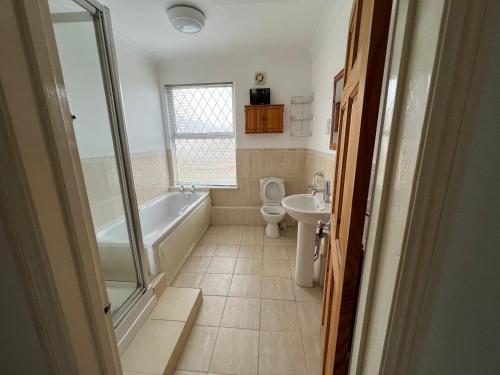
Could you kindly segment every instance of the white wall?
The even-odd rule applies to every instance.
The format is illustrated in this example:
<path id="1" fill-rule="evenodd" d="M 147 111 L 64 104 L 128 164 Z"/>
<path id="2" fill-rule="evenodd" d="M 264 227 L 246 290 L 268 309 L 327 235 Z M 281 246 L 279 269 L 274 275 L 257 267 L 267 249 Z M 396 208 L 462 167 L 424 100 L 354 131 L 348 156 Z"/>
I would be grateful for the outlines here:
<path id="1" fill-rule="evenodd" d="M 102 77 L 99 64 L 99 58 L 93 24 L 88 22 L 80 22 L 76 23 L 55 23 L 54 27 L 59 55 L 62 67 L 64 82 L 68 98 L 70 110 L 76 117 L 73 123 L 80 156 L 84 158 L 109 155 L 113 153 L 113 147 Z"/>
<path id="2" fill-rule="evenodd" d="M 412 374 L 495 374 L 499 372 L 500 341 L 500 227 L 499 223 L 500 201 L 499 193 L 500 179 L 500 155 L 498 143 L 500 136 L 500 70 L 500 5 L 496 1 L 495 10 L 490 7 L 483 23 L 482 35 L 463 126 L 452 172 L 447 200 L 443 213 L 430 276 L 418 329 L 419 334 L 414 352 Z"/>
<path id="3" fill-rule="evenodd" d="M 332 116 L 333 82 L 334 76 L 343 69 L 345 62 L 345 58 L 349 21 L 352 5 L 352 0 L 336 0 L 331 2 L 319 26 L 312 44 L 311 51 L 312 60 L 311 73 L 311 89 L 315 96 L 314 107 L 313 134 L 308 140 L 307 146 L 312 149 L 325 152 L 332 152 L 329 148 L 330 137 L 327 122 Z"/>
<path id="4" fill-rule="evenodd" d="M 75 131 L 78 142 L 78 148 L 82 158 L 113 155 L 113 146 L 109 124 L 108 113 L 99 63 L 93 24 L 87 23 L 57 23 L 55 27 L 56 36 L 70 108 L 77 118 L 74 122 Z M 165 145 L 158 82 L 158 73 L 156 64 L 137 54 L 130 52 L 118 40 L 116 44 L 118 68 L 121 86 L 129 145 L 132 153 L 165 150 Z"/>
<path id="5" fill-rule="evenodd" d="M 157 63 L 147 60 L 147 59 L 132 52 L 118 40 L 116 46 L 118 69 L 122 92 L 128 140 L 131 153 L 165 150 L 165 143 L 160 95 Z"/>
<path id="6" fill-rule="evenodd" d="M 224 82 L 233 82 L 234 86 L 237 148 L 272 148 L 305 147 L 308 139 L 290 136 L 289 112 L 291 96 L 310 95 L 310 79 L 311 63 L 306 50 L 303 54 L 276 54 L 221 57 L 186 60 L 173 60 L 160 63 L 160 80 L 162 87 L 167 84 L 178 84 Z M 258 134 L 248 135 L 244 133 L 244 105 L 249 104 L 249 89 L 254 87 L 254 75 L 255 71 L 264 71 L 267 75 L 267 80 L 264 86 L 271 88 L 271 104 L 285 104 L 284 125 L 286 131 L 282 134 Z"/>

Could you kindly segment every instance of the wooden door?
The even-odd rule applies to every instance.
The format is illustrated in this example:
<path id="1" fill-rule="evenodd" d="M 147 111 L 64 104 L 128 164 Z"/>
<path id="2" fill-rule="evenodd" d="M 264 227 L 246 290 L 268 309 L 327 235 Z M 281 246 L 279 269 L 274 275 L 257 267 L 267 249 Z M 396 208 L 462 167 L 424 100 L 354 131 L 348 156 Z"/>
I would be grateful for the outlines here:
<path id="1" fill-rule="evenodd" d="M 344 88 L 341 100 L 337 156 L 336 160 L 334 193 L 331 221 L 331 237 L 326 269 L 321 337 L 322 343 L 322 374 L 347 374 L 348 369 L 363 257 L 362 241 L 373 152 L 390 16 L 391 0 L 355 0 L 350 19 L 344 76 Z"/>
<path id="2" fill-rule="evenodd" d="M 283 106 L 269 106 L 264 109 L 262 115 L 262 121 L 264 125 L 265 123 L 264 130 L 266 132 L 272 132 L 274 133 L 279 132 L 283 132 Z"/>
<path id="3" fill-rule="evenodd" d="M 245 133 L 259 133 L 263 131 L 261 119 L 261 108 L 256 106 L 245 106 Z"/>

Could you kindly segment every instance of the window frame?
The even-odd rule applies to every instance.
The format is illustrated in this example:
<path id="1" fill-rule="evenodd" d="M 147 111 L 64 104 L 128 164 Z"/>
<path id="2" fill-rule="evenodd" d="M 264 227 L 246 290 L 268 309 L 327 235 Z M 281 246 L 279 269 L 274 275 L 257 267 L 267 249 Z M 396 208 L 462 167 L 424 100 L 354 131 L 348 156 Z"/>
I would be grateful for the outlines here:
<path id="1" fill-rule="evenodd" d="M 224 82 L 192 83 L 174 84 L 164 84 L 165 105 L 167 114 L 168 131 L 171 149 L 174 187 L 179 187 L 184 184 L 190 183 L 180 183 L 178 173 L 175 142 L 176 139 L 234 139 L 235 155 L 235 184 L 200 184 L 195 186 L 202 188 L 221 189 L 238 189 L 236 154 L 237 149 L 235 99 L 235 86 L 234 82 L 226 81 Z M 177 88 L 182 88 L 184 87 L 201 87 L 205 88 L 212 87 L 231 87 L 232 93 L 232 112 L 233 132 L 227 132 L 199 133 L 193 133 L 187 134 L 177 133 L 177 129 L 175 121 L 175 111 L 172 98 L 168 91 Z M 169 115 L 173 112 L 173 116 Z M 172 118 L 174 122 L 172 124 Z"/>

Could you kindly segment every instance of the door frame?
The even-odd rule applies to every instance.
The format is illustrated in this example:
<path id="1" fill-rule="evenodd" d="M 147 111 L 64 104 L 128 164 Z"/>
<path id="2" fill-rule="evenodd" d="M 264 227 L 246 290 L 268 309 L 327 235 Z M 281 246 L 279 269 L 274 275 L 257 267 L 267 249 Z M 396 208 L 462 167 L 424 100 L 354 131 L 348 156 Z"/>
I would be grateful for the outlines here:
<path id="1" fill-rule="evenodd" d="M 49 374 L 122 374 L 112 318 L 105 310 L 108 303 L 93 225 L 77 148 L 74 138 L 72 121 L 64 93 L 62 77 L 47 0 L 11 0 L 2 5 L 2 24 L 5 29 L 1 44 L 11 52 L 0 63 L 1 75 L 2 134 L 0 148 L 4 160 L 9 162 L 0 186 L 0 222 L 5 231 L 8 247 L 17 265 L 17 271 L 23 283 L 25 296 L 44 355 Z"/>
<path id="2" fill-rule="evenodd" d="M 423 4 L 415 0 L 394 0 L 380 106 L 378 132 L 376 139 L 371 199 L 372 203 L 351 359 L 349 374 L 380 373 L 395 374 L 408 373 L 419 318 L 432 260 L 436 252 L 434 241 L 438 232 L 441 212 L 446 196 L 454 154 L 463 125 L 464 104 L 471 78 L 481 23 L 488 0 L 473 2 L 462 2 L 454 0 L 440 0 Z M 428 76 L 428 88 L 417 91 L 411 82 Z M 407 169 L 405 176 L 402 167 Z"/>

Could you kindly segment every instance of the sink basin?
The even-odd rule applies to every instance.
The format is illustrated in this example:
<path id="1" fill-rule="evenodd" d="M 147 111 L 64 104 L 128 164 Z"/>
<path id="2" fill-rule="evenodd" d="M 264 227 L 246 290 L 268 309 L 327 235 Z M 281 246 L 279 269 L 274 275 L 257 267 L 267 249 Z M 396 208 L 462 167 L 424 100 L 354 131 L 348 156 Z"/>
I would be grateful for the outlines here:
<path id="1" fill-rule="evenodd" d="M 310 194 L 300 194 L 298 195 L 292 195 L 287 197 L 282 200 L 282 205 L 290 216 L 299 222 L 301 222 L 312 225 L 316 225 L 319 220 L 326 222 L 328 221 L 331 213 L 331 207 L 330 203 L 326 204 L 321 200 Z"/>
<path id="2" fill-rule="evenodd" d="M 322 202 L 324 201 L 310 194 L 300 194 L 298 195 L 292 195 L 287 197 L 282 200 L 282 205 L 290 216 L 298 221 L 298 228 L 297 249 L 295 273 L 295 282 L 299 285 L 309 287 L 313 287 L 314 269 L 314 258 L 316 239 L 316 228 L 318 221 L 328 222 L 331 214 L 331 204 Z"/>

